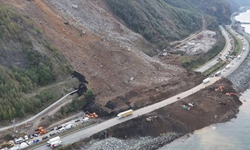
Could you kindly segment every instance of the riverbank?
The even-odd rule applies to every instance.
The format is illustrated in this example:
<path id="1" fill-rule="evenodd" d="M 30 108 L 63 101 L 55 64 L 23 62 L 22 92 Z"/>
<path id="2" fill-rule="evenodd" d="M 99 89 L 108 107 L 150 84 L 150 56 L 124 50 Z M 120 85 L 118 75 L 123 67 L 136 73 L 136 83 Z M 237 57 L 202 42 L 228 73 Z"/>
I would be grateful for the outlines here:
<path id="1" fill-rule="evenodd" d="M 143 116 L 137 118 L 127 122 L 125 124 L 121 124 L 93 136 L 89 139 L 74 144 L 63 149 L 80 149 L 81 147 L 85 147 L 85 149 L 91 149 L 99 145 L 100 146 L 104 145 L 104 143 L 116 143 L 117 140 L 117 144 L 109 144 L 108 148 L 105 149 L 109 150 L 124 147 L 124 144 L 127 145 L 126 149 L 132 149 L 136 146 L 130 142 L 133 139 L 137 139 L 137 144 L 136 144 L 139 149 L 146 146 L 149 149 L 156 149 L 164 145 L 185 134 L 193 132 L 198 129 L 200 129 L 211 124 L 227 121 L 235 117 L 238 112 L 238 108 L 242 104 L 237 96 L 225 96 L 225 93 L 232 93 L 236 92 L 231 86 L 231 82 L 225 79 L 223 79 L 201 91 L 173 104 Z M 216 92 L 215 89 L 222 85 L 224 86 L 223 91 Z M 146 142 L 142 137 L 151 139 L 151 142 Z M 101 148 L 105 150 L 104 147 Z"/>

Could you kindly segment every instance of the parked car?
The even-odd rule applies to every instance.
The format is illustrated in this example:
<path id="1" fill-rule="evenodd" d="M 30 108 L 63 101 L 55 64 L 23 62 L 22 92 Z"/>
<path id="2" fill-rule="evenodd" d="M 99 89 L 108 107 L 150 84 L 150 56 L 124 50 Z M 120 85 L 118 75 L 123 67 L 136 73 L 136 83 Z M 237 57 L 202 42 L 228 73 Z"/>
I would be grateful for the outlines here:
<path id="1" fill-rule="evenodd" d="M 62 126 L 58 126 L 57 129 L 58 130 L 64 127 Z"/>
<path id="2" fill-rule="evenodd" d="M 56 133 L 52 133 L 48 135 L 50 135 L 50 137 L 56 135 Z"/>
<path id="3" fill-rule="evenodd" d="M 69 124 L 65 126 L 66 131 L 67 130 L 73 128 L 73 125 L 71 124 Z"/>
<path id="4" fill-rule="evenodd" d="M 33 137 L 38 137 L 40 135 L 37 134 L 33 134 Z"/>
<path id="5" fill-rule="evenodd" d="M 29 135 L 29 138 L 32 139 L 33 139 L 33 135 Z"/>
<path id="6" fill-rule="evenodd" d="M 59 129 L 58 132 L 64 132 L 66 129 L 63 127 Z"/>
<path id="7" fill-rule="evenodd" d="M 32 145 L 34 143 L 32 141 L 28 141 L 27 143 L 28 145 Z"/>
<path id="8" fill-rule="evenodd" d="M 37 140 L 33 140 L 33 143 L 38 143 L 39 141 L 39 139 L 35 139 Z"/>
<path id="9" fill-rule="evenodd" d="M 29 137 L 28 139 L 28 135 L 25 135 L 24 137 L 25 141 L 28 141 Z"/>
<path id="10" fill-rule="evenodd" d="M 79 119 L 74 122 L 80 122 L 80 119 Z"/>
<path id="11" fill-rule="evenodd" d="M 50 132 L 54 130 L 54 128 L 52 128 L 48 131 Z"/>
<path id="12" fill-rule="evenodd" d="M 48 136 L 44 136 L 43 138 L 42 136 L 42 140 L 44 140 L 48 138 Z"/>

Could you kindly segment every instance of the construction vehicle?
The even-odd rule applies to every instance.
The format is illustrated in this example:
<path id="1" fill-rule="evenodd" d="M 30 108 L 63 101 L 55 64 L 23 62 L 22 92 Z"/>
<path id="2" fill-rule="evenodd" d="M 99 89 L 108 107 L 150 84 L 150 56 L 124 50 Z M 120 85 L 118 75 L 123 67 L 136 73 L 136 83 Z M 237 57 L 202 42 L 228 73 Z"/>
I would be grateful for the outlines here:
<path id="1" fill-rule="evenodd" d="M 232 96 L 233 95 L 238 96 L 238 94 L 236 93 L 226 93 L 227 96 Z"/>
<path id="2" fill-rule="evenodd" d="M 219 91 L 223 92 L 224 86 L 220 86 L 214 90 L 218 92 Z"/>
<path id="3" fill-rule="evenodd" d="M 95 113 L 90 113 L 85 115 L 85 117 L 89 118 L 90 119 L 98 118 L 98 115 L 94 112 Z"/>
<path id="4" fill-rule="evenodd" d="M 47 132 L 43 127 L 39 127 L 36 131 L 35 129 L 36 133 L 37 134 L 42 135 L 47 133 Z"/>
<path id="5" fill-rule="evenodd" d="M 117 117 L 119 119 L 126 117 L 133 114 L 133 110 L 131 109 L 126 111 L 125 111 L 118 114 Z"/>

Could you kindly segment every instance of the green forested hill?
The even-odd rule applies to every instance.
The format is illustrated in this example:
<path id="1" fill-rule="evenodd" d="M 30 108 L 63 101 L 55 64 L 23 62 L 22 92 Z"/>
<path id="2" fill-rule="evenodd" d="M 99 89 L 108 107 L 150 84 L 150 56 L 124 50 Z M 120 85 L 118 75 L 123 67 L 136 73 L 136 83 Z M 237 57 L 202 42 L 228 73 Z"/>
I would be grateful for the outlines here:
<path id="1" fill-rule="evenodd" d="M 112 11 L 126 23 L 128 27 L 144 36 L 148 40 L 153 43 L 155 43 L 160 46 L 167 44 L 170 41 L 178 40 L 189 35 L 191 33 L 196 31 L 200 29 L 202 25 L 201 15 L 193 11 L 188 11 L 184 9 L 180 9 L 172 6 L 167 3 L 163 0 L 151 1 L 153 0 L 126 0 L 122 1 L 118 0 L 106 0 Z"/>
<path id="2" fill-rule="evenodd" d="M 202 14 L 207 21 L 209 29 L 217 29 L 218 26 L 217 21 L 221 23 L 229 22 L 231 13 L 230 9 L 229 4 L 222 0 L 161 0 L 121 0 L 105 0 L 108 5 L 115 15 L 122 19 L 129 28 L 142 35 L 149 41 L 161 47 L 162 48 L 168 45 L 169 41 L 179 40 L 186 37 L 192 33 L 201 29 L 202 25 Z"/>
<path id="3" fill-rule="evenodd" d="M 53 99 L 53 94 L 51 91 L 43 92 L 32 98 L 24 98 L 23 95 L 31 92 L 35 89 L 63 79 L 71 74 L 71 68 L 67 62 L 45 39 L 42 35 L 41 31 L 33 25 L 33 24 L 29 19 L 19 15 L 0 4 L 0 120 L 8 120 L 17 117 L 22 117 L 27 114 L 35 112 L 43 108 L 47 103 Z"/>

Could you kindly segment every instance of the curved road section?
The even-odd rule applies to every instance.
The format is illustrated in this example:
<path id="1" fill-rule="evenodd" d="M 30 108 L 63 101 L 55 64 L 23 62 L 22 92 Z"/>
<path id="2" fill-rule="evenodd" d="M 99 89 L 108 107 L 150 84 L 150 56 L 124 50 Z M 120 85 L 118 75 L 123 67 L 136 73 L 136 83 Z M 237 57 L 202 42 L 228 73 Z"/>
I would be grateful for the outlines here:
<path id="1" fill-rule="evenodd" d="M 231 65 L 230 69 L 224 69 L 222 72 L 221 77 L 216 77 L 210 78 L 210 82 L 206 84 L 201 84 L 189 90 L 172 97 L 162 101 L 140 109 L 134 111 L 133 115 L 127 117 L 119 120 L 115 118 L 105 121 L 101 123 L 79 131 L 80 132 L 73 133 L 69 133 L 68 135 L 61 137 L 61 138 L 63 145 L 67 145 L 81 140 L 89 137 L 97 133 L 105 130 L 116 125 L 120 124 L 132 119 L 136 118 L 140 116 L 151 112 L 171 104 L 189 96 L 205 88 L 210 85 L 214 84 L 215 82 L 219 80 L 223 77 L 226 77 L 238 68 L 247 57 L 249 52 L 249 44 L 245 38 L 243 37 L 244 42 L 245 40 L 246 46 L 246 51 L 241 54 L 243 58 L 239 59 L 235 59 L 229 64 Z M 45 146 L 47 145 L 37 145 L 37 146 L 32 148 L 32 149 L 39 150 L 48 150 L 52 148 Z M 231 43 L 230 42 L 228 37 L 227 42 Z M 177 98 L 180 97 L 180 99 Z"/>
<path id="2" fill-rule="evenodd" d="M 226 30 L 225 31 L 224 27 L 220 26 L 221 32 L 222 30 L 222 35 L 224 36 L 225 40 L 225 46 L 221 53 L 220 52 L 221 56 L 220 58 L 224 61 L 225 60 L 224 55 L 226 55 L 230 50 L 232 46 L 232 44 L 230 42 L 230 38 L 229 38 L 230 36 Z M 215 58 L 208 62 L 206 64 L 199 68 L 194 71 L 199 72 L 203 73 L 204 72 L 218 63 L 217 58 L 216 56 Z"/>
<path id="3" fill-rule="evenodd" d="M 29 122 L 34 120 L 44 114 L 49 110 L 54 107 L 63 100 L 70 95 L 76 92 L 78 90 L 75 90 L 67 94 L 61 98 L 51 105 L 40 112 L 34 116 L 26 120 L 19 123 L 16 123 L 16 126 L 20 126 L 25 124 Z M 13 128 L 12 124 L 11 126 L 8 126 L 0 128 L 0 132 L 6 130 Z"/>

